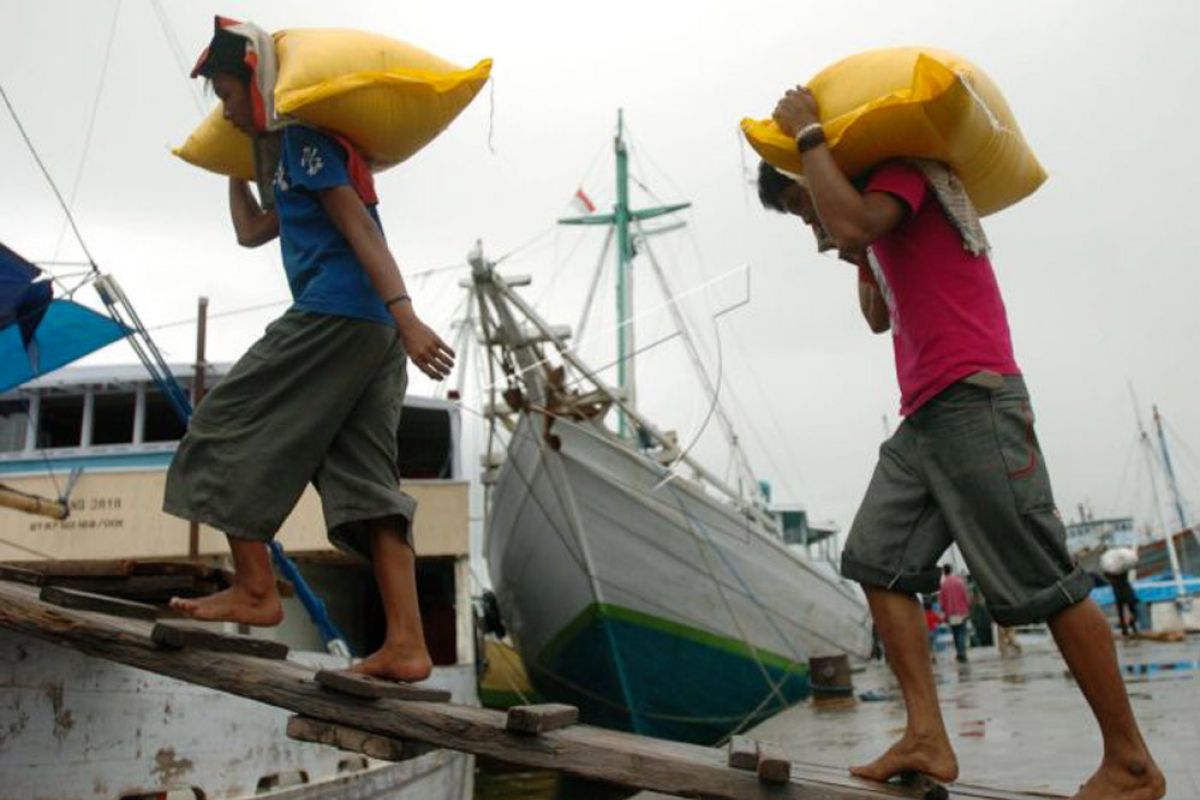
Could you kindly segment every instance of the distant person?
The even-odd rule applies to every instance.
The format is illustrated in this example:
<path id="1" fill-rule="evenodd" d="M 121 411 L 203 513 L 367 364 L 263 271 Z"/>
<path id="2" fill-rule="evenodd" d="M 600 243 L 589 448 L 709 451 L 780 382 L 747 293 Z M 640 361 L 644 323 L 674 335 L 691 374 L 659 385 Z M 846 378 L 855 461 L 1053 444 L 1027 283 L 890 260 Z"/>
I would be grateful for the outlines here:
<path id="1" fill-rule="evenodd" d="M 1011 626 L 1006 626 L 997 624 L 997 645 L 1001 658 L 1010 658 L 1022 655 L 1023 649 L 1018 640 L 1016 635 L 1017 629 Z"/>
<path id="2" fill-rule="evenodd" d="M 857 266 L 856 298 L 871 331 L 891 333 L 901 394 L 902 424 L 880 450 L 880 459 L 843 550 L 842 573 L 863 585 L 890 664 L 903 690 L 908 717 L 904 736 L 876 761 L 851 769 L 855 775 L 883 781 L 906 772 L 921 772 L 944 782 L 956 779 L 959 767 L 938 705 L 921 607 L 912 596 L 938 589 L 938 559 L 952 542 L 958 545 L 996 620 L 1008 626 L 1045 620 L 1096 718 L 1104 741 L 1102 764 L 1075 796 L 1077 800 L 1158 800 L 1167 787 L 1139 732 L 1119 670 L 1107 620 L 1089 597 L 1090 579 L 1071 562 L 1036 434 L 1030 400 L 1012 351 L 1008 323 L 979 218 L 957 176 L 944 165 L 927 161 L 893 161 L 881 164 L 856 185 L 845 176 L 828 149 L 813 95 L 803 86 L 788 91 L 775 108 L 774 122 L 795 141 L 804 165 L 800 182 L 762 164 L 758 193 L 765 207 L 798 216 L 815 232 L 818 249 L 836 249 L 841 258 Z"/>
<path id="3" fill-rule="evenodd" d="M 926 595 L 923 600 L 924 612 L 930 652 L 930 660 L 936 663 L 937 659 L 937 650 L 936 641 L 938 629 L 942 618 L 934 608 L 934 601 L 932 596 Z"/>
<path id="4" fill-rule="evenodd" d="M 278 624 L 283 616 L 267 546 L 311 481 L 320 495 L 329 537 L 336 546 L 372 561 L 388 628 L 382 647 L 353 668 L 361 673 L 399 681 L 422 681 L 432 670 L 418 609 L 411 527 L 416 502 L 401 491 L 396 436 L 406 385 L 407 359 L 436 381 L 449 374 L 455 354 L 418 316 L 382 232 L 369 170 L 353 147 L 317 129 L 291 124 L 278 133 L 278 162 L 266 165 L 265 175 L 273 175 L 274 209 L 264 210 L 243 179 L 229 179 L 229 211 L 239 244 L 254 248 L 278 238 L 294 302 L 199 405 L 169 468 L 163 508 L 169 513 L 214 527 L 226 533 L 236 571 L 230 589 L 197 600 L 174 598 L 170 606 L 193 619 L 267 626 Z M 224 118 L 254 140 L 265 136 L 261 86 L 247 54 L 251 44 L 271 48 L 271 37 L 259 29 L 218 19 L 216 32 L 192 75 L 206 77 L 222 102 Z"/>
<path id="5" fill-rule="evenodd" d="M 970 628 L 969 647 L 991 647 L 994 641 L 993 632 L 993 620 L 977 581 L 968 575 L 967 583 L 970 600 L 970 612 L 969 616 Z"/>
<path id="6" fill-rule="evenodd" d="M 1131 548 L 1121 547 L 1108 548 L 1100 557 L 1100 566 L 1106 580 L 1113 590 L 1118 618 L 1123 637 L 1138 636 L 1137 613 L 1138 600 L 1136 592 L 1129 579 L 1129 572 L 1137 566 L 1138 559 L 1136 551 Z"/>
<path id="7" fill-rule="evenodd" d="M 1105 574 L 1105 577 L 1111 586 L 1114 594 L 1119 624 L 1123 637 L 1138 636 L 1138 600 L 1136 592 L 1129 579 L 1127 572 L 1113 574 Z"/>
<path id="8" fill-rule="evenodd" d="M 939 592 L 939 603 L 952 633 L 957 661 L 964 664 L 968 661 L 967 640 L 967 623 L 970 612 L 970 600 L 965 582 L 958 576 L 954 574 L 951 566 L 947 563 L 943 568 L 943 576 L 941 580 Z"/>

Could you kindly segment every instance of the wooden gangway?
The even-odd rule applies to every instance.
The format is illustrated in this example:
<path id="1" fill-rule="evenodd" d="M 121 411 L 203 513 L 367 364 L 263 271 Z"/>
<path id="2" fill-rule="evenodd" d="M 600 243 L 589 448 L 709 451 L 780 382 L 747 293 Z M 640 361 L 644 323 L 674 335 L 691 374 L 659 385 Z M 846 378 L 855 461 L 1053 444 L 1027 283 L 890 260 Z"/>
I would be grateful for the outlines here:
<path id="1" fill-rule="evenodd" d="M 504 712 L 445 702 L 354 696 L 319 684 L 314 670 L 282 658 L 260 646 L 250 646 L 254 654 L 216 650 L 210 641 L 198 640 L 193 646 L 155 629 L 156 621 L 64 606 L 64 589 L 52 590 L 35 577 L 22 584 L 20 575 L 10 569 L 7 580 L 0 579 L 0 626 L 101 658 L 272 705 L 295 713 L 282 735 L 356 749 L 379 758 L 398 760 L 435 748 L 447 748 L 526 767 L 558 771 L 586 779 L 684 797 L 723 798 L 730 800 L 844 800 L 852 798 L 926 797 L 924 790 L 858 781 L 846 775 L 844 769 L 791 761 L 773 781 L 760 778 L 758 771 L 730 767 L 730 754 L 723 750 L 660 740 L 578 724 L 538 732 L 537 718 L 518 723 L 526 732 L 517 732 Z M 966 800 L 1026 800 L 1053 795 L 1019 793 L 957 783 L 949 788 L 948 798 Z M 548 710 L 549 729 L 570 721 L 561 708 Z M 780 767 L 775 751 L 764 763 L 767 774 Z"/>

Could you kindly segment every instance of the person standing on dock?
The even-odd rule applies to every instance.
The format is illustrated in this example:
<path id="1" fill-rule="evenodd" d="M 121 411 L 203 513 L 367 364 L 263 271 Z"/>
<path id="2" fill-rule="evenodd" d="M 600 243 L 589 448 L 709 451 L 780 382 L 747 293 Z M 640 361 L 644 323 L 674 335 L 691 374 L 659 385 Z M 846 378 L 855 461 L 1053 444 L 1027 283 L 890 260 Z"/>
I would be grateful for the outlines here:
<path id="1" fill-rule="evenodd" d="M 331 542 L 372 562 L 384 608 L 387 629 L 383 646 L 354 667 L 358 672 L 401 682 L 428 678 L 432 665 L 423 634 L 417 597 L 411 525 L 416 502 L 400 490 L 396 432 L 406 385 L 407 358 L 434 380 L 448 376 L 455 354 L 417 315 L 381 229 L 371 175 L 360 155 L 345 141 L 304 125 L 289 125 L 272 134 L 265 131 L 260 59 L 251 56 L 273 46 L 270 36 L 256 27 L 218 18 L 215 35 L 192 74 L 209 80 L 224 108 L 224 117 L 260 145 L 273 138 L 278 155 L 259 167 L 260 193 L 273 192 L 274 208 L 266 211 L 243 180 L 229 179 L 229 207 L 238 243 L 252 248 L 280 238 L 285 271 L 295 302 L 201 402 L 170 466 L 164 498 L 165 512 L 214 527 L 227 535 L 236 572 L 230 589 L 198 600 L 172 599 L 172 607 L 192 618 L 264 626 L 279 624 L 283 614 L 266 542 L 272 539 L 310 482 L 318 489 Z"/>
<path id="2" fill-rule="evenodd" d="M 908 716 L 904 736 L 876 761 L 850 769 L 857 776 L 882 781 L 913 771 L 945 782 L 957 779 L 958 765 L 938 704 L 921 607 L 913 595 L 938 589 L 938 559 L 952 542 L 958 545 L 997 622 L 1010 626 L 1046 620 L 1061 652 L 1096 717 L 1105 746 L 1100 767 L 1079 790 L 1074 800 L 1159 800 L 1167 786 L 1141 735 L 1120 673 L 1108 622 L 1090 597 L 1090 577 L 1072 563 L 1036 436 L 1029 397 L 1013 354 L 1007 319 L 979 219 L 957 176 L 944 165 L 927 161 L 893 161 L 880 165 L 857 187 L 842 173 L 826 144 L 815 99 L 803 85 L 787 91 L 774 110 L 774 122 L 795 140 L 803 162 L 803 180 L 795 181 L 763 163 L 758 190 L 765 207 L 799 216 L 816 232 L 819 249 L 836 248 L 843 259 L 858 265 L 857 300 L 872 332 L 891 331 L 905 420 L 881 448 L 879 462 L 845 544 L 841 573 L 863 586 L 889 662 L 901 686 Z"/>
<path id="3" fill-rule="evenodd" d="M 970 611 L 970 600 L 965 582 L 958 576 L 954 574 L 951 565 L 945 563 L 939 591 L 939 603 L 951 630 L 956 654 L 956 660 L 960 663 L 968 662 L 967 647 L 967 622 Z"/>

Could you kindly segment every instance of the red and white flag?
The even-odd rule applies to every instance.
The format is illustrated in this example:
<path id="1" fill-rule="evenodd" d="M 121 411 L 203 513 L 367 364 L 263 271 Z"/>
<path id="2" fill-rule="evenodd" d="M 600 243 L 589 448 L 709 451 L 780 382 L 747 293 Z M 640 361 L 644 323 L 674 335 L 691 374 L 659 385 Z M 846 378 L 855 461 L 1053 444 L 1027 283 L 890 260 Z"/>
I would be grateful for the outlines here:
<path id="1" fill-rule="evenodd" d="M 578 188 L 571 199 L 571 207 L 580 213 L 591 214 L 596 211 L 596 206 L 582 188 Z"/>

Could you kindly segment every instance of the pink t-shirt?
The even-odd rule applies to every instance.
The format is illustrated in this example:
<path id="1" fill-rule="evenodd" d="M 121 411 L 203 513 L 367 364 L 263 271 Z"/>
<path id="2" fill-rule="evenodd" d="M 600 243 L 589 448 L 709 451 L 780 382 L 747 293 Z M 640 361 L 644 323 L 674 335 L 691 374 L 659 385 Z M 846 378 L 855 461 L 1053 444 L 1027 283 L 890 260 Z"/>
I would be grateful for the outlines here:
<path id="1" fill-rule="evenodd" d="M 961 235 L 946 216 L 936 196 L 919 170 L 901 162 L 889 162 L 874 172 L 867 184 L 865 192 L 887 192 L 902 201 L 911 212 L 904 222 L 869 246 L 868 255 L 872 274 L 889 308 L 898 380 L 901 392 L 901 415 L 910 415 L 948 386 L 977 371 L 988 370 L 1005 375 L 1020 374 L 1013 353 L 1005 309 L 991 264 L 986 255 L 975 256 L 963 248 Z"/>
<path id="2" fill-rule="evenodd" d="M 965 617 L 969 614 L 970 606 L 968 594 L 965 583 L 960 577 L 952 574 L 943 577 L 940 586 L 939 600 L 943 614 L 948 618 L 953 617 Z"/>

